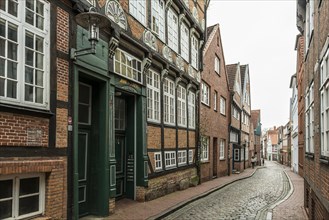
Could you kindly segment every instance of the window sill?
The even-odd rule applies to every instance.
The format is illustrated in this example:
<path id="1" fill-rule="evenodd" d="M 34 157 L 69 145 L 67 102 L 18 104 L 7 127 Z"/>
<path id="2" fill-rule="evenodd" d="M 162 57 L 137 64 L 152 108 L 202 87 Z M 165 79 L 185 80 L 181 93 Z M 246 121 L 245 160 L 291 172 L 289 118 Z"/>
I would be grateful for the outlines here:
<path id="1" fill-rule="evenodd" d="M 225 158 L 221 158 L 218 160 L 222 161 L 226 161 L 226 159 Z"/>
<path id="2" fill-rule="evenodd" d="M 45 118 L 49 118 L 55 115 L 49 110 L 46 110 L 36 109 L 29 107 L 18 106 L 14 105 L 0 103 L 0 111 L 2 111 L 12 113 L 24 114 L 32 116 L 40 117 Z"/>
<path id="3" fill-rule="evenodd" d="M 204 161 L 201 161 L 201 164 L 209 164 L 211 162 L 208 160 Z"/>
<path id="4" fill-rule="evenodd" d="M 207 107 L 210 108 L 210 105 L 206 103 L 201 101 L 202 104 Z"/>
<path id="5" fill-rule="evenodd" d="M 306 157 L 310 159 L 313 159 L 314 161 L 314 154 L 312 153 L 306 153 L 305 156 Z"/>
<path id="6" fill-rule="evenodd" d="M 327 158 L 321 158 L 319 159 L 320 163 L 324 164 L 329 165 L 329 159 Z"/>

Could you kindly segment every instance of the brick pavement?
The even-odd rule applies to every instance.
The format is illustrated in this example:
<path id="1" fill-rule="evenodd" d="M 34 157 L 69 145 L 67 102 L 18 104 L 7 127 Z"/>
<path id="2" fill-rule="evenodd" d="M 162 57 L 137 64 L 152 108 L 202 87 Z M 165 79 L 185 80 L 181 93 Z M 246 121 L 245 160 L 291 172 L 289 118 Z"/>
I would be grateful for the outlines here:
<path id="1" fill-rule="evenodd" d="M 304 208 L 304 179 L 290 170 L 290 167 L 283 166 L 293 185 L 293 191 L 292 195 L 273 209 L 273 220 L 304 220 L 308 219 L 307 215 Z"/>
<path id="2" fill-rule="evenodd" d="M 233 174 L 229 176 L 222 177 L 211 180 L 195 187 L 191 187 L 185 190 L 175 192 L 151 201 L 145 202 L 139 202 L 126 199 L 120 200 L 116 203 L 115 213 L 111 215 L 105 219 L 154 219 L 168 212 L 170 212 L 187 203 L 192 200 L 194 200 L 203 197 L 220 188 L 238 180 L 241 179 L 247 178 L 253 175 L 256 170 L 250 168 L 239 174 Z"/>

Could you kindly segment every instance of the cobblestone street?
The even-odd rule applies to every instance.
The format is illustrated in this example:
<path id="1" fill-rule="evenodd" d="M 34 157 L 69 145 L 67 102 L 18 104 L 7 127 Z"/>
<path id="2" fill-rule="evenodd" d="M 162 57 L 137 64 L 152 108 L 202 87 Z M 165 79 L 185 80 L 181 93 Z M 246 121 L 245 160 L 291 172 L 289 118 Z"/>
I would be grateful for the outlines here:
<path id="1" fill-rule="evenodd" d="M 195 201 L 189 204 L 175 212 L 165 217 L 164 219 L 266 219 L 269 210 L 270 212 L 273 205 L 282 200 L 287 195 L 290 188 L 289 181 L 280 165 L 267 161 L 266 167 L 257 170 L 257 172 L 250 178 L 233 183 L 201 199 Z"/>

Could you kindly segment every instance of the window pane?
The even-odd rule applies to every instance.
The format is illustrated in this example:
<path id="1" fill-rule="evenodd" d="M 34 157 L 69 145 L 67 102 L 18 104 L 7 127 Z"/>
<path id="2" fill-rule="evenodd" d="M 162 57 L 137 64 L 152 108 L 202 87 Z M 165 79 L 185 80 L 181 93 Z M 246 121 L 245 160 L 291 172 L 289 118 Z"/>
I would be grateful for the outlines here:
<path id="1" fill-rule="evenodd" d="M 28 67 L 25 67 L 25 82 L 31 84 L 33 84 L 33 69 Z"/>
<path id="2" fill-rule="evenodd" d="M 16 61 L 17 59 L 17 45 L 15 43 L 9 42 L 8 43 L 8 58 Z"/>
<path id="3" fill-rule="evenodd" d="M 6 11 L 5 10 L 6 1 L 0 1 L 0 10 Z M 0 216 L 0 218 L 1 218 L 1 217 Z"/>
<path id="4" fill-rule="evenodd" d="M 10 24 L 8 26 L 8 39 L 13 40 L 11 41 L 17 42 L 17 26 Z"/>
<path id="5" fill-rule="evenodd" d="M 35 49 L 40 52 L 43 52 L 43 38 L 37 37 L 36 38 L 36 48 Z"/>
<path id="6" fill-rule="evenodd" d="M 43 71 L 36 71 L 36 83 L 35 84 L 39 86 L 43 86 Z"/>
<path id="7" fill-rule="evenodd" d="M 82 84 L 79 84 L 79 103 L 88 104 L 90 104 L 90 87 L 86 86 Z"/>
<path id="8" fill-rule="evenodd" d="M 13 79 L 17 79 L 17 63 L 11 62 L 13 61 L 8 61 L 7 64 L 8 65 L 7 70 L 7 77 Z"/>
<path id="9" fill-rule="evenodd" d="M 5 80 L 0 78 L 0 96 L 4 96 L 4 90 L 5 92 L 4 86 Z"/>
<path id="10" fill-rule="evenodd" d="M 36 23 L 36 27 L 37 27 L 42 30 L 43 30 L 44 24 L 44 18 L 38 15 L 37 16 Z"/>
<path id="11" fill-rule="evenodd" d="M 7 97 L 12 98 L 17 98 L 17 82 L 12 81 L 8 80 L 7 83 Z"/>
<path id="12" fill-rule="evenodd" d="M 37 103 L 41 103 L 42 105 L 43 101 L 43 89 L 41 88 L 36 88 L 36 95 L 35 99 Z"/>
<path id="13" fill-rule="evenodd" d="M 5 219 L 11 217 L 12 217 L 12 200 L 7 200 L 9 201 L 4 201 L 0 202 L 0 219 Z"/>
<path id="14" fill-rule="evenodd" d="M 20 190 L 19 194 L 20 196 L 34 193 L 38 193 L 39 191 L 39 177 L 35 177 L 33 178 L 21 179 L 20 182 Z"/>
<path id="15" fill-rule="evenodd" d="M 0 39 L 0 56 L 3 56 L 4 58 L 5 54 L 5 40 L 4 39 Z"/>
<path id="16" fill-rule="evenodd" d="M 5 37 L 6 33 L 5 24 L 5 20 L 0 19 L 0 36 Z M 1 0 L 0 2 L 2 2 Z"/>
<path id="17" fill-rule="evenodd" d="M 25 101 L 29 101 L 33 102 L 33 87 L 31 86 L 25 85 Z"/>
<path id="18" fill-rule="evenodd" d="M 37 68 L 42 69 L 43 69 L 43 55 L 39 53 L 36 53 L 36 58 L 35 56 L 36 60 L 35 63 Z"/>
<path id="19" fill-rule="evenodd" d="M 27 9 L 26 12 L 26 22 L 32 25 L 34 25 L 34 18 L 33 20 L 34 15 L 32 11 L 31 13 L 31 11 Z"/>
<path id="20" fill-rule="evenodd" d="M 10 180 L 6 180 L 0 181 L 0 199 L 8 198 L 12 197 L 12 193 L 13 181 L 11 178 Z"/>
<path id="21" fill-rule="evenodd" d="M 25 63 L 28 65 L 33 66 L 33 56 L 34 58 L 33 54 L 34 55 L 33 51 L 26 49 L 25 57 L 26 55 Z"/>
<path id="22" fill-rule="evenodd" d="M 34 1 L 36 0 L 26 0 L 26 7 L 32 10 L 34 10 Z"/>
<path id="23" fill-rule="evenodd" d="M 89 123 L 89 106 L 79 104 L 78 117 L 79 117 L 78 121 L 81 123 Z"/>
<path id="24" fill-rule="evenodd" d="M 35 212 L 39 210 L 39 195 L 35 195 L 37 196 L 33 196 L 24 198 L 20 198 L 19 201 L 19 215 L 29 214 L 27 213 Z"/>
<path id="25" fill-rule="evenodd" d="M 38 0 L 36 6 L 36 12 L 41 15 L 44 15 L 44 4 L 42 3 Z"/>
<path id="26" fill-rule="evenodd" d="M 34 48 L 33 43 L 33 39 L 34 37 L 32 33 L 26 32 L 25 41 L 25 46 L 30 48 L 32 49 Z"/>
<path id="27" fill-rule="evenodd" d="M 8 12 L 12 15 L 16 17 L 17 17 L 17 3 L 12 0 L 9 0 L 8 5 Z"/>

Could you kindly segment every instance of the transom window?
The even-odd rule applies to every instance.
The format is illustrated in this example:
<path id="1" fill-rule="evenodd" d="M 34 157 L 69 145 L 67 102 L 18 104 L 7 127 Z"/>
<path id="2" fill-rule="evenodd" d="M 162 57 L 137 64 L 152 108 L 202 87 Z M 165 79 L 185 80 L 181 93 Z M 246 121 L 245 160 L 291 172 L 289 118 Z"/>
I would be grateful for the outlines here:
<path id="1" fill-rule="evenodd" d="M 182 58 L 189 62 L 189 30 L 187 26 L 184 22 L 182 22 L 181 27 L 181 35 L 180 39 L 181 53 Z"/>
<path id="2" fill-rule="evenodd" d="M 0 176 L 0 205 L 1 209 L 0 214 L 0 219 L 17 219 L 30 218 L 37 215 L 41 214 L 44 210 L 45 190 L 44 175 L 39 174 L 35 175 L 8 176 Z"/>
<path id="3" fill-rule="evenodd" d="M 148 70 L 146 77 L 147 85 L 147 112 L 148 120 L 151 121 L 160 122 L 160 74 L 159 74 L 152 70 Z"/>
<path id="4" fill-rule="evenodd" d="M 329 157 L 329 49 L 328 49 L 325 55 L 321 64 L 321 86 L 320 90 L 321 98 L 321 155 L 324 156 Z"/>
<path id="5" fill-rule="evenodd" d="M 91 123 L 91 113 L 92 93 L 92 87 L 89 85 L 83 83 L 79 83 L 79 91 L 78 110 L 78 122 L 79 124 L 83 124 L 90 125 Z"/>
<path id="6" fill-rule="evenodd" d="M 225 140 L 224 139 L 220 139 L 220 148 L 219 159 L 221 160 L 225 159 Z"/>
<path id="7" fill-rule="evenodd" d="M 114 72 L 132 80 L 141 83 L 143 82 L 142 76 L 142 72 L 141 61 L 124 51 L 117 49 L 115 54 L 114 61 Z"/>
<path id="8" fill-rule="evenodd" d="M 165 164 L 166 168 L 169 168 L 176 167 L 176 152 L 174 151 L 169 151 L 165 152 Z"/>
<path id="9" fill-rule="evenodd" d="M 191 92 L 189 92 L 188 95 L 188 122 L 189 128 L 195 128 L 195 93 Z"/>
<path id="10" fill-rule="evenodd" d="M 186 165 L 187 163 L 187 151 L 185 150 L 180 150 L 182 151 L 178 151 L 178 165 Z"/>
<path id="11" fill-rule="evenodd" d="M 209 137 L 201 137 L 201 161 L 208 161 L 209 159 Z"/>
<path id="12" fill-rule="evenodd" d="M 177 89 L 177 112 L 178 110 L 177 119 L 178 125 L 186 127 L 186 89 L 179 85 Z"/>
<path id="13" fill-rule="evenodd" d="M 154 154 L 155 165 L 155 169 L 156 171 L 158 170 L 162 170 L 162 157 L 160 152 Z"/>
<path id="14" fill-rule="evenodd" d="M 151 22 L 152 30 L 157 34 L 159 38 L 163 41 L 165 40 L 165 4 L 163 0 L 153 0 L 151 1 L 152 7 L 152 18 Z"/>
<path id="15" fill-rule="evenodd" d="M 173 81 L 169 79 L 166 79 L 165 78 L 163 88 L 164 86 L 164 95 L 163 93 L 164 99 L 164 121 L 165 123 L 174 125 L 175 123 L 175 85 Z"/>
<path id="16" fill-rule="evenodd" d="M 115 129 L 118 130 L 125 130 L 126 128 L 126 106 L 125 99 L 117 97 L 115 99 Z"/>
<path id="17" fill-rule="evenodd" d="M 33 0 L 21 1 L 9 0 L 0 2 L 0 12 L 1 16 L 0 21 L 0 99 L 5 102 L 42 108 L 48 108 L 48 99 L 49 93 L 48 89 L 49 71 L 48 65 L 49 61 L 49 3 L 41 0 Z"/>
<path id="18" fill-rule="evenodd" d="M 314 153 L 314 87 L 313 82 L 310 86 L 305 98 L 305 109 L 306 107 L 305 115 L 305 119 L 306 137 L 306 147 L 305 151 L 309 153 Z"/>
<path id="19" fill-rule="evenodd" d="M 177 53 L 178 53 L 178 17 L 177 15 L 171 7 L 168 11 L 167 15 L 168 35 L 168 46 L 172 49 Z"/>
<path id="20" fill-rule="evenodd" d="M 201 97 L 201 102 L 207 105 L 209 105 L 209 87 L 206 83 L 202 82 L 202 83 L 201 87 L 202 85 L 201 92 L 202 92 Z"/>
<path id="21" fill-rule="evenodd" d="M 191 40 L 192 44 L 191 42 L 191 65 L 196 69 L 198 69 L 199 53 L 199 45 L 197 37 L 194 35 L 192 35 Z"/>
<path id="22" fill-rule="evenodd" d="M 146 24 L 146 1 L 144 0 L 129 0 L 129 13 L 133 16 L 141 23 L 145 26 Z"/>

